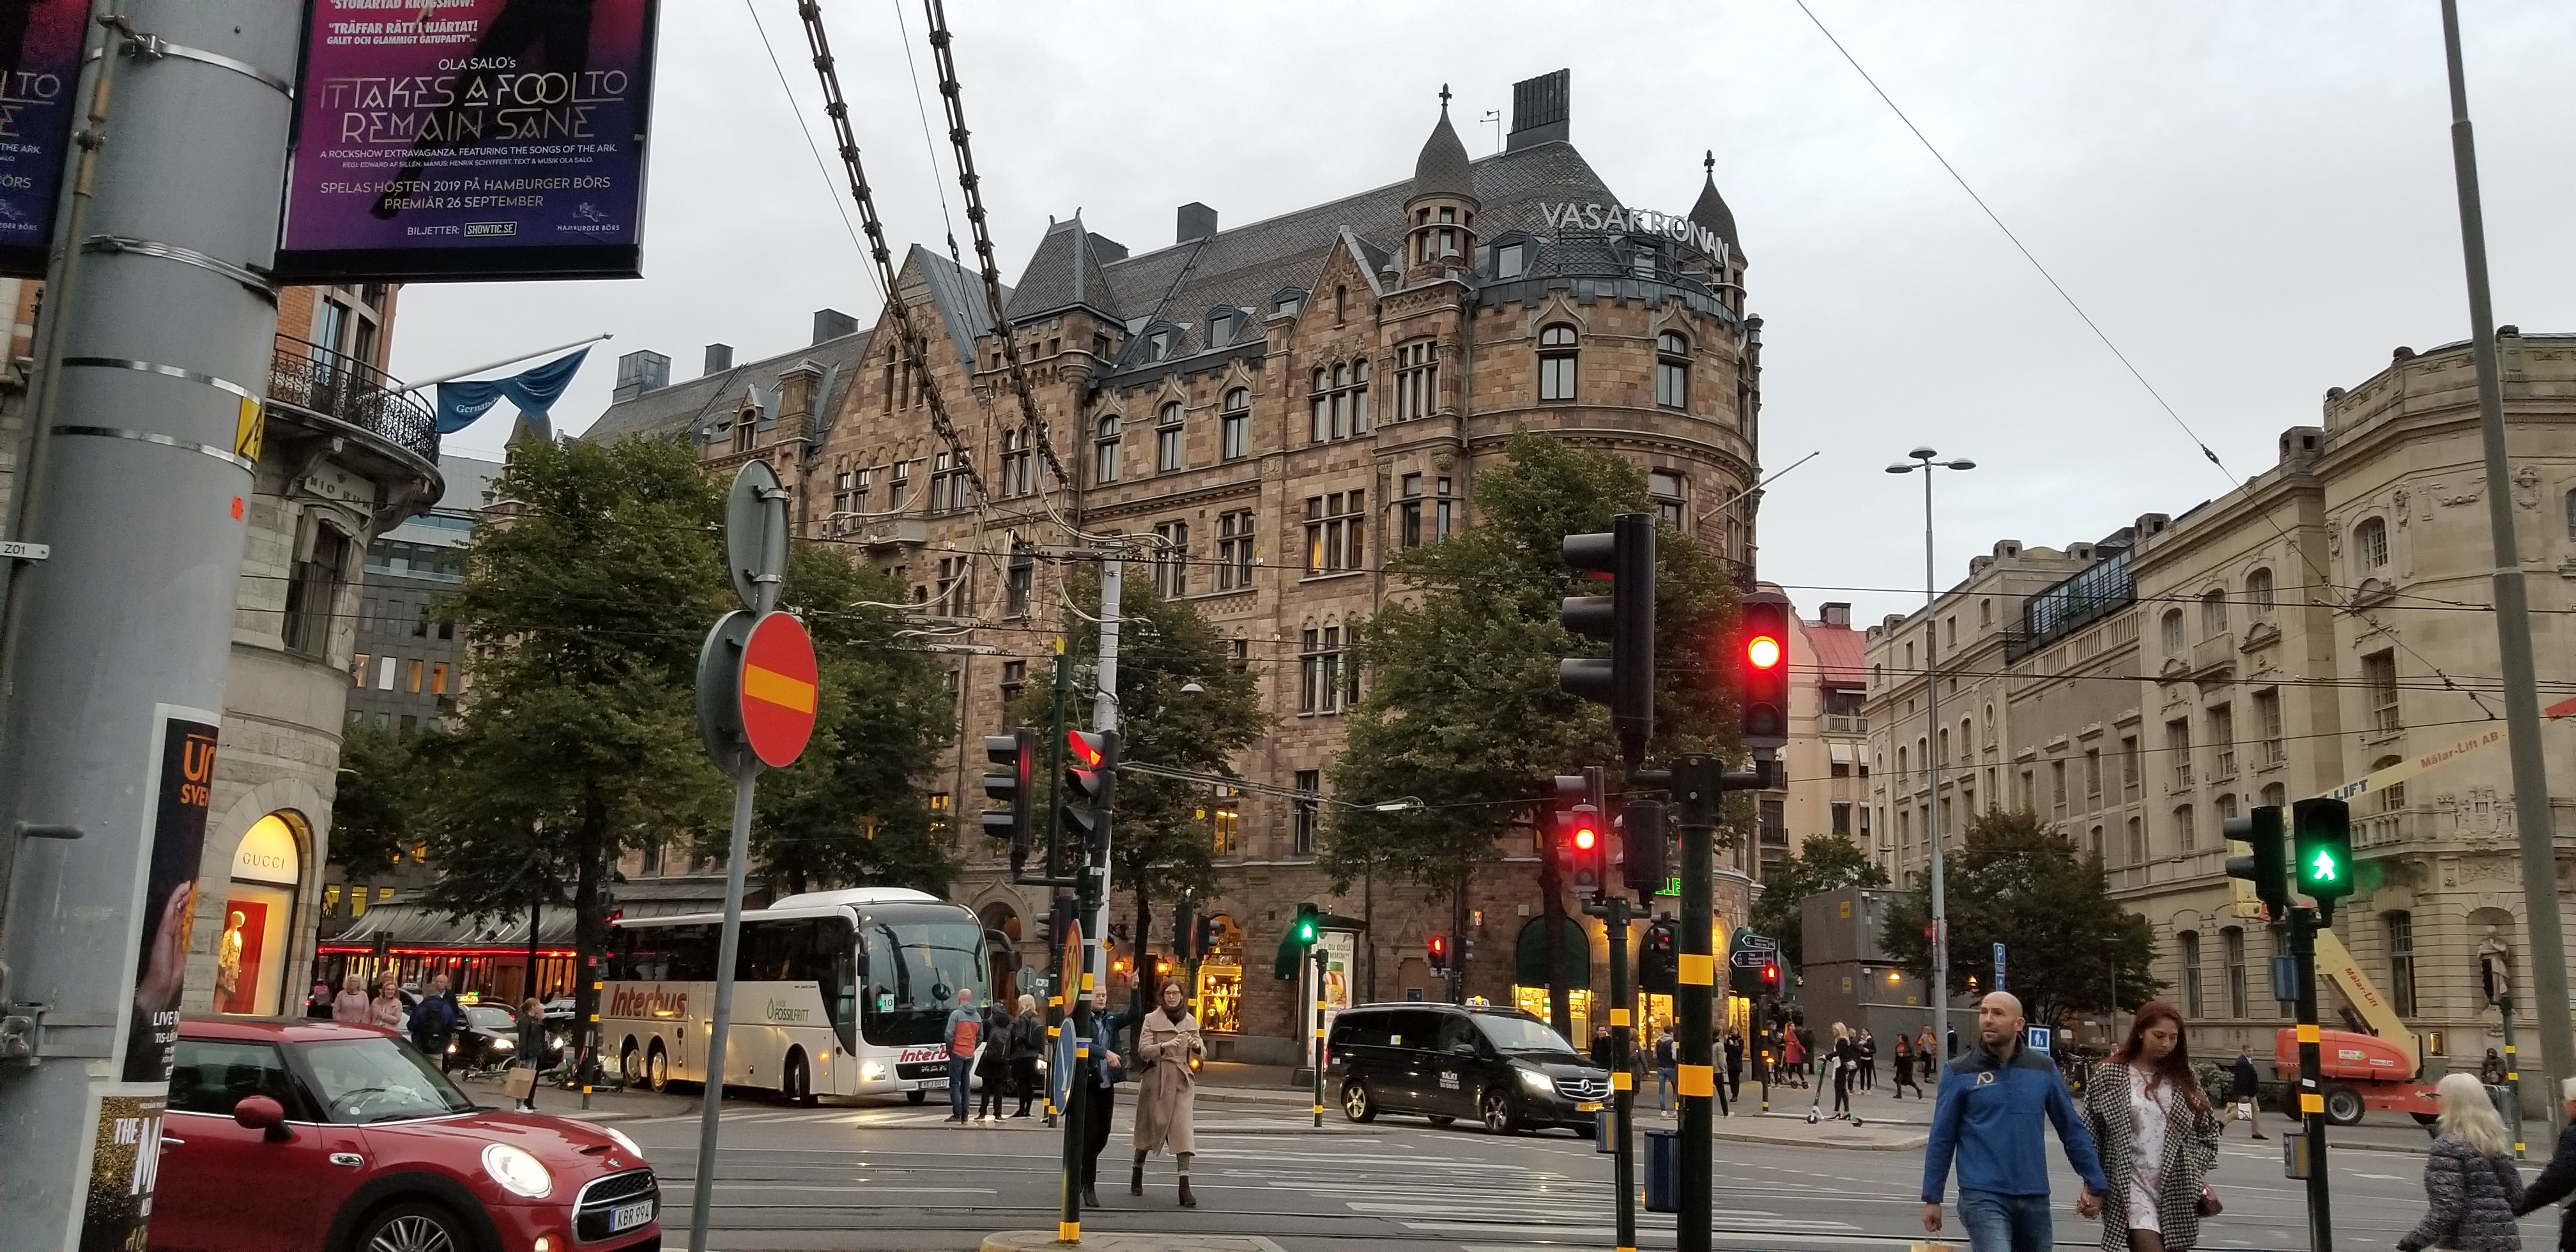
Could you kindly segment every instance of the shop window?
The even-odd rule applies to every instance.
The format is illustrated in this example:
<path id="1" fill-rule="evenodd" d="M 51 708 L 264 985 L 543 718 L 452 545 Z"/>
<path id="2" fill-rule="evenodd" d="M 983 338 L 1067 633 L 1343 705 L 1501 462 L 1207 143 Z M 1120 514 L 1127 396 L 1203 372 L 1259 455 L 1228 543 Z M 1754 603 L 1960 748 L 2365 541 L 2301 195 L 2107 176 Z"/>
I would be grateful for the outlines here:
<path id="1" fill-rule="evenodd" d="M 298 822 L 290 814 L 272 813 L 255 822 L 236 844 L 215 948 L 216 962 L 212 1002 L 216 1012 L 231 1015 L 268 1015 L 287 1011 L 285 967 L 291 954 L 289 940 L 303 865 Z"/>

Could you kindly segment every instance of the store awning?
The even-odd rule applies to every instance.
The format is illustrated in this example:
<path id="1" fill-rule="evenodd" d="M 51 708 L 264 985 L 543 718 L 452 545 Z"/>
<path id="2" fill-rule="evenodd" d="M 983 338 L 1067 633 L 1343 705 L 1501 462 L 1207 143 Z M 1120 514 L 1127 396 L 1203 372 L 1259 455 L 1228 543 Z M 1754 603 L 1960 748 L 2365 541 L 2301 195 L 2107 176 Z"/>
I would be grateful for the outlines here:
<path id="1" fill-rule="evenodd" d="M 1516 947 L 1514 968 L 1516 984 L 1526 986 L 1546 986 L 1550 983 L 1546 917 L 1536 917 L 1523 926 Z M 1591 984 L 1589 969 L 1589 941 L 1581 924 L 1571 917 L 1557 918 L 1556 963 L 1569 987 L 1588 988 Z"/>
<path id="2" fill-rule="evenodd" d="M 524 949 L 528 942 L 529 923 L 524 911 L 514 917 L 454 917 L 418 901 L 394 901 L 375 905 L 343 931 L 321 941 L 326 948 L 372 949 L 381 938 L 391 948 L 471 948 L 494 947 Z M 558 948 L 574 944 L 575 914 L 569 907 L 547 906 L 542 912 L 538 935 L 539 947 Z"/>

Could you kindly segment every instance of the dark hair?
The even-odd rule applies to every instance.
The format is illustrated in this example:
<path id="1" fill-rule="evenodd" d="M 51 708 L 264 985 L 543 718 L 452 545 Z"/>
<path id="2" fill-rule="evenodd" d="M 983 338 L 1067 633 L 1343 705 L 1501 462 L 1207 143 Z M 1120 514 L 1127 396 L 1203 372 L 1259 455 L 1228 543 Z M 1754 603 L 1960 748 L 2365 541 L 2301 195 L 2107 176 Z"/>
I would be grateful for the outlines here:
<path id="1" fill-rule="evenodd" d="M 2128 1035 L 2108 1059 L 2110 1063 L 2137 1067 L 2134 1059 L 2141 1051 L 2145 1032 L 2158 1023 L 2168 1021 L 2174 1025 L 2177 1035 L 2175 1046 L 2154 1071 L 2161 1081 L 2169 1083 L 2196 1106 L 2204 1105 L 2206 1100 L 2189 1059 L 2186 1024 L 2180 1011 L 2169 1002 L 2154 1000 L 2136 1009 Z"/>

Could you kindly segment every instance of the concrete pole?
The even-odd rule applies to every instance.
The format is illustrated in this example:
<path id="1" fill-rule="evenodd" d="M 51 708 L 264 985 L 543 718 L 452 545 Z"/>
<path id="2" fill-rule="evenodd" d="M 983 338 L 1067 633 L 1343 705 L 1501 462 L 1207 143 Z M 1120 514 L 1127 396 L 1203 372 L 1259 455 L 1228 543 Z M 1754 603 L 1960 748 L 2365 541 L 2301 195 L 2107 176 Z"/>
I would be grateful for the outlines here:
<path id="1" fill-rule="evenodd" d="M 2561 1102 L 2555 1098 L 2565 1080 L 2576 1075 L 2576 1033 L 2571 1033 L 2569 987 L 2560 907 L 2549 787 L 2543 749 L 2527 591 L 2518 553 L 2500 375 L 2473 136 L 2468 114 L 2456 1 L 2441 0 L 2452 118 L 2452 139 L 2469 302 L 2494 567 L 2493 580 L 2513 796 L 2522 867 L 2527 932 L 2548 1097 L 2541 1101 L 2554 1130 L 2562 1119 Z"/>
<path id="2" fill-rule="evenodd" d="M 272 263 L 291 103 L 303 6 L 293 0 L 130 0 L 132 26 L 170 50 L 120 67 L 115 140 L 99 153 L 90 232 L 156 243 L 87 258 L 79 301 L 63 314 L 65 368 L 52 383 L 58 420 L 29 476 L 44 483 L 24 537 L 52 545 L 52 558 L 20 579 L 10 719 L 43 732 L 13 735 L 0 762 L 0 832 L 28 825 L 80 827 L 82 838 L 26 843 L 13 862 L 1 950 L 14 972 L 12 1000 L 41 1004 L 38 1057 L 0 1071 L 0 1248 L 60 1248 L 75 1238 L 103 1097 L 161 1099 L 168 1086 L 149 1027 L 136 1032 L 138 965 L 170 902 L 144 899 L 154 842 L 182 837 L 169 815 L 180 766 L 156 767 L 169 722 L 220 720 L 260 420 L 255 403 L 268 376 L 277 306 L 221 270 Z M 153 989 L 176 1010 L 175 972 L 187 963 L 182 909 Z"/>

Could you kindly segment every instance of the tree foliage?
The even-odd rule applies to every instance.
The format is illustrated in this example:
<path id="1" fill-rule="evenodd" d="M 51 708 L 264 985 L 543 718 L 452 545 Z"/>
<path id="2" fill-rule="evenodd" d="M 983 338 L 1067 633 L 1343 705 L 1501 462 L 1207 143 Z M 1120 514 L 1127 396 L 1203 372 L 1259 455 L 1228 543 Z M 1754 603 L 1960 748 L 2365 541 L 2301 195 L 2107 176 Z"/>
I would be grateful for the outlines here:
<path id="1" fill-rule="evenodd" d="M 1791 969 L 1803 969 L 1802 906 L 1813 895 L 1846 887 L 1886 887 L 1890 881 L 1888 874 L 1847 836 L 1808 837 L 1798 851 L 1780 861 L 1764 875 L 1761 893 L 1754 899 L 1750 921 L 1754 932 L 1775 938 Z"/>
<path id="2" fill-rule="evenodd" d="M 419 765 L 412 747 L 403 737 L 366 721 L 352 721 L 343 734 L 338 759 L 327 860 L 352 872 L 352 879 L 361 881 L 398 860 L 426 836 Z"/>
<path id="3" fill-rule="evenodd" d="M 1951 994 L 1966 994 L 1972 977 L 1980 988 L 1991 989 L 1989 954 L 1994 943 L 2006 944 L 2008 989 L 2022 1000 L 2031 1023 L 2055 1025 L 2063 1012 L 2102 1013 L 2116 1007 L 2130 1010 L 2154 997 L 2163 985 L 2153 977 L 2154 944 L 2150 924 L 2111 900 L 2099 854 L 2080 854 L 2072 838 L 2028 812 L 1989 810 L 1969 825 L 1962 850 L 1946 859 L 1946 905 L 1950 924 Z M 1889 908 L 1881 940 L 1891 956 L 1921 978 L 1931 977 L 1928 877 L 1916 874 L 1910 895 Z"/>

